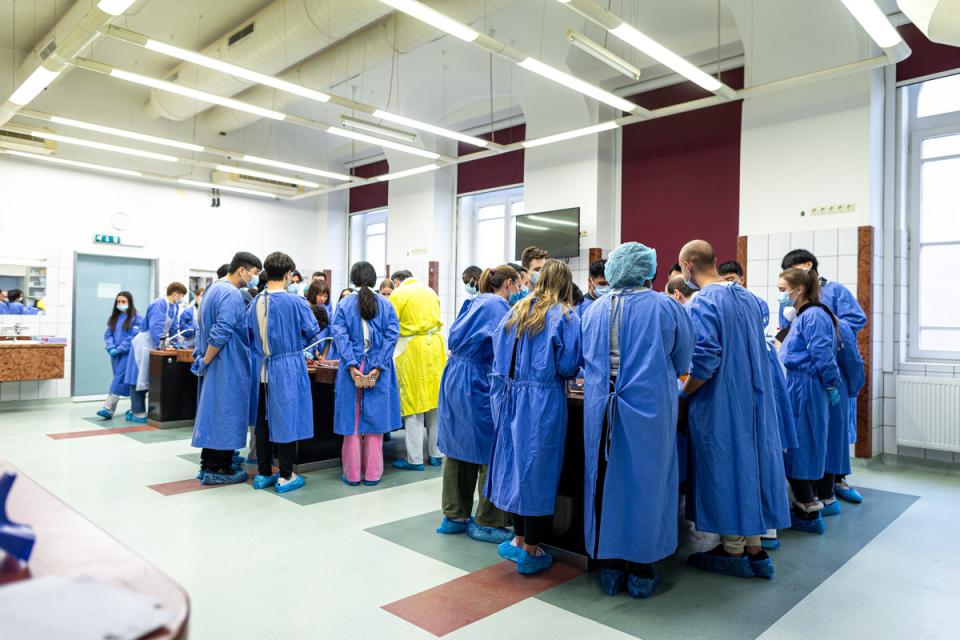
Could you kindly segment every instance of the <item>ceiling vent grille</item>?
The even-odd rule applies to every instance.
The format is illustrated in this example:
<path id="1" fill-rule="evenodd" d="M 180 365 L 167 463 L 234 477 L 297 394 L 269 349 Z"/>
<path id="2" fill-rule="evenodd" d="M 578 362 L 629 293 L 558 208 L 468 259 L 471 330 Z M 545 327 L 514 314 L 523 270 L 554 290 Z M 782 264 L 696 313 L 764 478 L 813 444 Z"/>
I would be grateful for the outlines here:
<path id="1" fill-rule="evenodd" d="M 228 47 L 231 47 L 253 34 L 255 27 L 255 23 L 252 22 L 233 34 L 228 39 Z"/>
<path id="2" fill-rule="evenodd" d="M 10 149 L 46 155 L 54 153 L 56 149 L 56 142 L 24 133 L 6 130 L 0 130 L 0 146 Z"/>
<path id="3" fill-rule="evenodd" d="M 46 60 L 57 48 L 55 39 L 51 39 L 51 40 L 39 53 L 41 60 Z"/>

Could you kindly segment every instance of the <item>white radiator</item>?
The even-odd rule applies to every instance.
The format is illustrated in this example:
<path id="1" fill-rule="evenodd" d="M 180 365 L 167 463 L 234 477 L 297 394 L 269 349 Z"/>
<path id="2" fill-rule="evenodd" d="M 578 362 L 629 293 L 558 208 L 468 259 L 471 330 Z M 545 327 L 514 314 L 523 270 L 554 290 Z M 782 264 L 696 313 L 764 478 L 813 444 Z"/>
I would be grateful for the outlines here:
<path id="1" fill-rule="evenodd" d="M 898 445 L 948 451 L 960 452 L 960 379 L 952 379 L 899 376 L 897 380 L 897 413 L 896 432 Z"/>

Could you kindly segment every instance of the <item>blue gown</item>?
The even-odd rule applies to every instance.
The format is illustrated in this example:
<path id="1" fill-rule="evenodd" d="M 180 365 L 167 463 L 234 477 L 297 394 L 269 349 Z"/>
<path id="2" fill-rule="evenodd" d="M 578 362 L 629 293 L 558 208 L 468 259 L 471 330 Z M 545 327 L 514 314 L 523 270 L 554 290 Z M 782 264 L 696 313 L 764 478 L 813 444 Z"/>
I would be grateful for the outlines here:
<path id="1" fill-rule="evenodd" d="M 442 376 L 438 409 L 438 446 L 444 454 L 456 460 L 482 465 L 489 464 L 493 441 L 494 426 L 490 403 L 490 375 L 493 362 L 493 336 L 503 318 L 510 309 L 506 300 L 496 294 L 484 293 L 466 300 L 449 332 L 448 343 L 450 353 Z"/>
<path id="2" fill-rule="evenodd" d="M 825 469 L 827 473 L 845 475 L 851 472 L 849 445 L 855 441 L 855 418 L 851 419 L 849 412 L 856 407 L 854 400 L 865 382 L 864 362 L 858 350 L 855 334 L 847 322 L 838 318 L 838 329 L 840 337 L 840 347 L 837 353 L 837 361 L 840 372 L 840 385 L 838 389 L 843 399 L 839 404 L 830 407 L 827 454 Z M 851 425 L 854 431 L 851 438 Z M 847 402 L 848 397 L 852 402 Z"/>
<path id="3" fill-rule="evenodd" d="M 195 320 L 196 306 L 191 305 L 181 313 L 176 331 L 170 333 L 181 333 L 178 339 L 183 348 L 189 349 L 193 349 L 195 345 L 196 331 L 196 324 Z"/>
<path id="4" fill-rule="evenodd" d="M 14 315 L 37 315 L 40 313 L 40 309 L 33 307 L 27 307 L 24 303 L 17 301 L 18 302 L 7 303 L 7 314 Z"/>
<path id="5" fill-rule="evenodd" d="M 581 364 L 580 331 L 579 320 L 572 310 L 556 305 L 548 310 L 544 328 L 535 335 L 525 334 L 517 341 L 515 373 L 511 378 L 511 365 L 517 334 L 516 327 L 506 328 L 505 323 L 509 315 L 504 317 L 493 337 L 494 361 L 491 377 L 491 405 L 494 421 L 494 442 L 484 494 L 493 504 L 503 511 L 523 516 L 553 515 L 563 458 L 567 424 L 566 380 L 574 377 Z"/>
<path id="6" fill-rule="evenodd" d="M 688 370 L 694 345 L 692 322 L 681 306 L 661 293 L 646 289 L 605 295 L 588 308 L 582 321 L 583 356 L 586 373 L 584 381 L 584 533 L 588 555 L 597 559 L 620 559 L 640 563 L 653 563 L 673 553 L 677 547 L 677 496 L 678 472 L 676 427 L 678 414 L 677 379 Z M 611 309 L 619 305 L 619 326 L 620 364 L 614 392 L 610 392 L 610 355 Z M 600 455 L 605 455 L 606 469 L 602 496 L 596 496 Z M 601 499 L 601 519 L 597 530 L 595 501 Z M 605 420 L 608 432 L 607 441 L 601 443 Z"/>
<path id="7" fill-rule="evenodd" d="M 129 396 L 130 385 L 125 382 L 127 363 L 130 356 L 131 339 L 140 332 L 143 319 L 139 314 L 135 316 L 128 331 L 123 328 L 127 317 L 127 313 L 121 313 L 117 319 L 115 329 L 111 331 L 108 324 L 104 334 L 104 340 L 106 351 L 115 348 L 120 352 L 115 356 L 110 356 L 113 377 L 109 391 L 110 394 L 125 397 Z"/>
<path id="8" fill-rule="evenodd" d="M 4 301 L 0 301 L 0 315 L 10 315 L 11 313 L 8 303 Z"/>
<path id="9" fill-rule="evenodd" d="M 209 346 L 219 347 L 220 351 L 201 376 L 198 385 L 198 399 L 192 446 L 220 450 L 236 450 L 246 445 L 249 409 L 251 376 L 250 341 L 244 316 L 245 306 L 241 292 L 227 280 L 217 280 L 206 289 L 198 318 L 198 331 L 194 353 L 202 358 Z"/>
<path id="10" fill-rule="evenodd" d="M 798 447 L 788 450 L 785 459 L 785 470 L 789 478 L 804 480 L 818 480 L 824 475 L 827 455 L 827 441 L 830 407 L 826 389 L 831 388 L 841 389 L 841 381 L 836 356 L 836 341 L 833 321 L 826 311 L 818 307 L 808 307 L 794 320 L 780 350 L 780 358 L 787 371 L 787 383 L 797 429 Z"/>
<path id="11" fill-rule="evenodd" d="M 151 302 L 142 321 L 140 332 L 149 332 L 151 341 L 150 349 L 158 349 L 160 341 L 164 334 L 164 330 L 167 320 L 171 322 L 166 334 L 171 335 L 177 332 L 179 307 L 171 303 L 163 296 Z M 124 381 L 133 387 L 137 385 L 139 371 L 135 357 L 130 357 L 127 361 Z"/>
<path id="12" fill-rule="evenodd" d="M 268 343 L 271 354 L 267 359 L 267 384 L 266 415 L 270 442 L 287 443 L 310 438 L 314 436 L 312 393 L 303 350 L 317 339 L 320 330 L 316 318 L 303 297 L 283 291 L 275 293 L 263 291 L 246 310 L 246 319 L 251 345 L 251 393 L 248 424 L 256 424 L 260 389 L 260 374 L 265 358 L 257 313 L 260 297 L 266 301 Z"/>
<path id="13" fill-rule="evenodd" d="M 777 349 L 769 337 L 766 341 L 767 353 L 770 364 L 772 379 L 774 386 L 777 415 L 781 445 L 784 450 L 798 447 L 796 428 L 791 401 L 788 393 L 784 369 L 779 359 Z M 765 327 L 769 322 L 769 306 L 762 298 L 756 297 L 757 301 L 761 308 L 762 318 Z"/>
<path id="14" fill-rule="evenodd" d="M 865 327 L 867 322 L 867 317 L 856 298 L 848 288 L 835 282 L 829 281 L 824 283 L 822 287 L 821 298 L 822 303 L 830 309 L 838 319 L 843 320 L 848 324 L 855 334 Z M 857 429 L 857 401 L 856 394 L 852 394 L 849 399 L 848 416 L 849 444 L 856 443 Z M 855 348 L 860 348 L 854 343 Z"/>
<path id="15" fill-rule="evenodd" d="M 767 354 L 762 310 L 755 296 L 737 284 L 705 286 L 689 305 L 696 337 L 690 376 L 707 382 L 690 397 L 689 418 L 692 449 L 692 480 L 687 500 L 689 516 L 696 522 L 697 530 L 725 535 L 761 535 L 768 530 L 790 527 L 790 517 L 773 383 Z"/>
<path id="16" fill-rule="evenodd" d="M 399 336 L 399 322 L 393 307 L 387 298 L 376 295 L 377 315 L 367 323 L 370 343 L 369 350 L 364 354 L 364 337 L 359 306 L 359 294 L 352 294 L 338 304 L 331 327 L 339 355 L 339 367 L 335 386 L 334 431 L 339 435 L 354 435 L 356 424 L 358 434 L 381 434 L 399 429 L 402 425 L 399 390 L 394 366 L 393 355 Z M 349 373 L 350 366 L 361 368 L 366 373 L 376 367 L 381 372 L 375 387 L 358 391 Z M 359 407 L 359 424 L 356 418 Z"/>

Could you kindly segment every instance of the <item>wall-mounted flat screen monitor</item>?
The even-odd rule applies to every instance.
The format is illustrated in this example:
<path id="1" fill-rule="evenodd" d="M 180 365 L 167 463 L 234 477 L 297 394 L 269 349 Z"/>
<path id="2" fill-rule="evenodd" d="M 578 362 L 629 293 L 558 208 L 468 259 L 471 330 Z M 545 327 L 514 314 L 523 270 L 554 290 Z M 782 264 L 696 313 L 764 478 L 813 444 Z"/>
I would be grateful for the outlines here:
<path id="1" fill-rule="evenodd" d="M 530 246 L 536 246 L 547 251 L 552 258 L 573 258 L 579 256 L 580 220 L 580 209 L 580 207 L 519 215 L 515 217 L 515 229 L 516 233 L 515 256 L 520 258 L 524 249 Z"/>

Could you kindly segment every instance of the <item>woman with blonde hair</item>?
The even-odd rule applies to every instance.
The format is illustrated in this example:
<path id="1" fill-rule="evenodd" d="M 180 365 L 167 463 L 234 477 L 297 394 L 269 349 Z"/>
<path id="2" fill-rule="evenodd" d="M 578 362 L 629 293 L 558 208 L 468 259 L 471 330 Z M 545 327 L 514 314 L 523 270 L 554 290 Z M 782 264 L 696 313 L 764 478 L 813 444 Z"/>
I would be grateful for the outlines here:
<path id="1" fill-rule="evenodd" d="M 532 574 L 548 569 L 554 559 L 539 546 L 551 528 L 563 457 L 567 423 L 565 381 L 575 376 L 581 364 L 580 327 L 573 305 L 573 278 L 568 266 L 556 260 L 548 260 L 541 269 L 533 294 L 518 302 L 504 318 L 493 338 L 494 363 L 491 378 L 491 404 L 494 422 L 494 442 L 484 495 L 497 507 L 513 515 L 515 537 L 498 545 L 498 554 L 516 563 L 520 574 Z"/>

